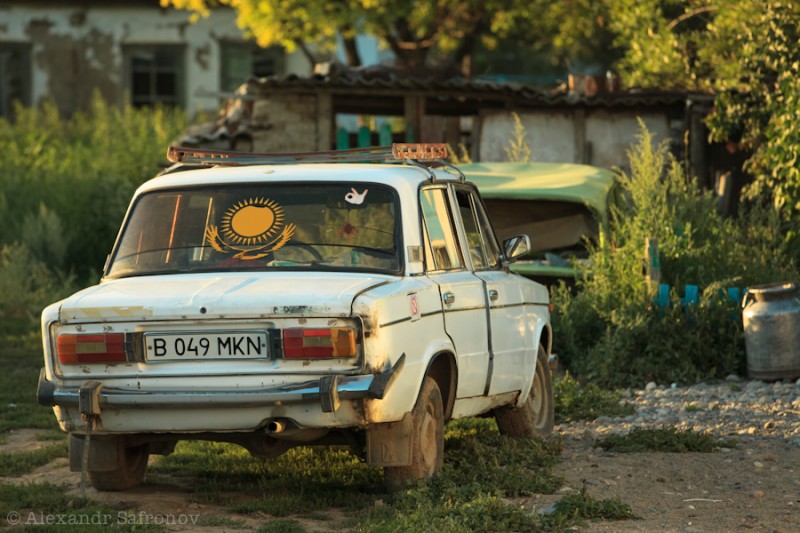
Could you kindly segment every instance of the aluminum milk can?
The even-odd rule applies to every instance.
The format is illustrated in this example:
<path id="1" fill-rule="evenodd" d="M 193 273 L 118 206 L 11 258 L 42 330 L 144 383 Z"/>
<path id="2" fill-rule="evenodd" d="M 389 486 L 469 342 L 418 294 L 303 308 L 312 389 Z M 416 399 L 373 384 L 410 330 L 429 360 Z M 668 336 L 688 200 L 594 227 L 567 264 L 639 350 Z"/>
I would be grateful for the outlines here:
<path id="1" fill-rule="evenodd" d="M 748 289 L 743 301 L 743 318 L 748 376 L 753 379 L 770 380 L 797 379 L 800 375 L 800 301 L 798 297 L 800 286 L 794 283 L 778 283 L 752 287 Z"/>

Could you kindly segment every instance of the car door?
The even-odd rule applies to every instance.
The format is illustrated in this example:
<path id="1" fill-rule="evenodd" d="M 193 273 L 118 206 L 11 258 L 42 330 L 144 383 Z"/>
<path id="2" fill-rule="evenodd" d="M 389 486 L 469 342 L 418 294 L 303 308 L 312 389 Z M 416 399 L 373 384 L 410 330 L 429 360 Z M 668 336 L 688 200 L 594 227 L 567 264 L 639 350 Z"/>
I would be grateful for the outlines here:
<path id="1" fill-rule="evenodd" d="M 487 311 L 484 282 L 469 270 L 463 256 L 452 210 L 451 195 L 447 184 L 439 184 L 420 190 L 420 202 L 424 225 L 424 238 L 427 276 L 439 286 L 445 330 L 455 346 L 459 375 L 456 397 L 463 398 L 484 395 L 489 374 L 489 349 Z"/>
<path id="2" fill-rule="evenodd" d="M 521 389 L 531 377 L 525 370 L 531 368 L 530 357 L 536 357 L 533 348 L 522 290 L 517 276 L 511 274 L 503 268 L 499 246 L 491 226 L 476 191 L 464 186 L 455 189 L 456 204 L 464 235 L 461 241 L 466 244 L 473 274 L 481 280 L 489 314 L 489 369 L 484 393 L 490 395 Z"/>

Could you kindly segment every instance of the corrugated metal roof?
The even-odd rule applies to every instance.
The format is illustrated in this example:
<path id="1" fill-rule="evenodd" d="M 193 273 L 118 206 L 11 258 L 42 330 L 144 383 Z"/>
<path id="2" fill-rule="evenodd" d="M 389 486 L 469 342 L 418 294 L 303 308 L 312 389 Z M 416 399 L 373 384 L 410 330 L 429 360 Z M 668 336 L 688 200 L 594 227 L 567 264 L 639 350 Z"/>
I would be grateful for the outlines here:
<path id="1" fill-rule="evenodd" d="M 588 96 L 569 93 L 565 91 L 548 91 L 537 87 L 514 83 L 506 83 L 458 77 L 444 79 L 431 77 L 402 76 L 390 70 L 371 71 L 367 70 L 348 70 L 327 75 L 318 74 L 304 77 L 293 74 L 248 80 L 248 94 L 266 95 L 274 91 L 311 90 L 343 94 L 356 89 L 369 90 L 374 97 L 384 93 L 399 93 L 408 92 L 425 93 L 432 97 L 457 97 L 513 100 L 522 106 L 558 106 L 569 107 L 579 105 L 590 107 L 630 107 L 675 105 L 685 103 L 689 97 L 704 96 L 685 92 L 631 90 L 600 93 Z"/>

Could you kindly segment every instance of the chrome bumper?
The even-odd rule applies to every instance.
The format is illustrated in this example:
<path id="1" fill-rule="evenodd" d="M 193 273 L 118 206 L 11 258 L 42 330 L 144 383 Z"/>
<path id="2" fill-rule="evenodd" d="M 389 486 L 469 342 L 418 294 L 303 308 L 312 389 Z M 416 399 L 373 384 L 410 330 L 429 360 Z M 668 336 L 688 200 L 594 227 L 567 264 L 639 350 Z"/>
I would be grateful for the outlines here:
<path id="1" fill-rule="evenodd" d="M 256 390 L 230 391 L 147 391 L 106 388 L 96 381 L 89 381 L 78 387 L 72 388 L 60 387 L 57 383 L 46 379 L 44 369 L 40 373 L 37 396 L 40 405 L 51 406 L 79 407 L 82 414 L 97 414 L 97 409 L 164 408 L 250 407 L 319 401 L 323 412 L 333 412 L 338 408 L 340 400 L 366 399 L 382 399 L 404 363 L 405 357 L 403 353 L 392 367 L 375 374 L 354 376 L 327 375 L 320 378 L 298 383 Z"/>

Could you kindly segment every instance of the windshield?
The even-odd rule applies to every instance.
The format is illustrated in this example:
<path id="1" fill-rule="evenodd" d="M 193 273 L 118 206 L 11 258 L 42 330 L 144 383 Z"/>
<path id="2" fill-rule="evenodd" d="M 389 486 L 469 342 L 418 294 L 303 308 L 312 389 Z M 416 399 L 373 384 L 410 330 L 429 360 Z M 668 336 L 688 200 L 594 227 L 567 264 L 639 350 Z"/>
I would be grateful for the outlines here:
<path id="1" fill-rule="evenodd" d="M 149 192 L 138 199 L 129 217 L 106 274 L 110 278 L 138 275 L 183 272 L 242 270 L 255 269 L 374 270 L 395 273 L 401 269 L 397 195 L 394 190 L 382 185 L 344 182 L 335 184 L 244 184 Z"/>

